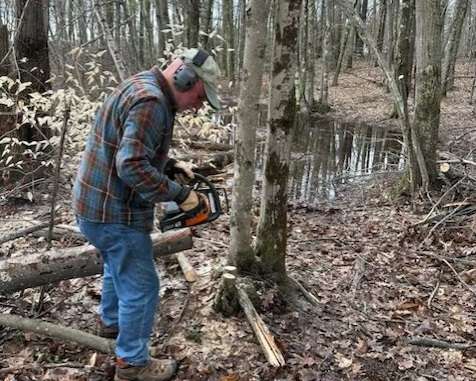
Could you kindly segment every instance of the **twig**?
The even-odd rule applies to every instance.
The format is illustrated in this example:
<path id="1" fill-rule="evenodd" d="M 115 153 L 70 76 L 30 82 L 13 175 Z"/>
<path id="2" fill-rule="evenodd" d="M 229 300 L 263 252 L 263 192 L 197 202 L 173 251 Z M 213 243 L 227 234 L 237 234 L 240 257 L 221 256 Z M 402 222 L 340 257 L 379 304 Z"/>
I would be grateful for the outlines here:
<path id="1" fill-rule="evenodd" d="M 434 205 L 430 211 L 424 219 L 425 220 L 423 220 L 412 225 L 412 227 L 413 227 L 426 223 L 430 218 L 430 217 L 436 208 L 449 193 L 466 178 L 464 177 L 463 177 L 449 188 L 439 199 Z"/>
<path id="2" fill-rule="evenodd" d="M 476 291 L 471 288 L 461 277 L 451 264 L 444 258 L 438 255 L 432 253 L 426 252 L 421 252 L 425 255 L 427 255 L 437 259 L 445 263 L 452 271 L 456 276 L 458 280 L 462 283 L 464 287 L 474 295 L 476 296 Z"/>
<path id="3" fill-rule="evenodd" d="M 39 318 L 43 316 L 52 310 L 60 305 L 67 299 L 72 296 L 80 290 L 86 286 L 87 286 L 92 283 L 98 279 L 98 277 L 93 277 L 93 279 L 91 279 L 87 282 L 78 287 L 58 301 L 55 304 L 39 313 L 36 317 Z"/>
<path id="4" fill-rule="evenodd" d="M 459 210 L 462 209 L 463 205 L 462 203 L 461 205 L 460 205 L 449 213 L 443 218 L 439 221 L 431 228 L 429 232 L 425 238 L 422 242 L 422 243 L 426 241 L 436 229 L 439 226 L 445 221 L 447 220 Z M 463 204 L 467 199 L 466 197 L 465 200 L 464 199 Z"/>
<path id="5" fill-rule="evenodd" d="M 431 306 L 432 301 L 438 290 L 440 285 L 442 272 L 442 270 L 440 267 L 440 271 L 438 277 L 437 283 L 429 298 L 428 297 L 427 305 L 430 310 Z"/>
<path id="6" fill-rule="evenodd" d="M 414 345 L 418 346 L 431 347 L 446 349 L 452 349 L 463 350 L 471 348 L 476 347 L 476 344 L 453 343 L 446 341 L 436 339 L 421 337 L 416 337 L 408 339 L 408 343 Z"/>
<path id="7" fill-rule="evenodd" d="M 44 222 L 46 223 L 41 223 L 27 228 L 21 229 L 17 231 L 0 238 L 0 245 L 7 242 L 20 238 L 37 231 L 45 228 L 49 226 L 49 221 L 48 223 Z"/>
<path id="8" fill-rule="evenodd" d="M 319 306 L 320 304 L 318 298 L 310 292 L 297 280 L 290 276 L 288 276 L 288 280 L 292 283 L 301 291 L 304 296 L 309 302 L 315 306 Z"/>
<path id="9" fill-rule="evenodd" d="M 59 179 L 60 175 L 62 158 L 64 150 L 64 145 L 67 128 L 68 123 L 70 115 L 70 106 L 69 101 L 65 101 L 64 117 L 59 147 L 57 158 L 55 175 L 53 192 L 51 202 L 51 207 L 50 222 L 47 241 L 48 243 L 47 248 L 51 250 L 51 244 L 53 232 L 54 223 L 55 215 L 55 209 L 56 201 L 59 185 Z"/>

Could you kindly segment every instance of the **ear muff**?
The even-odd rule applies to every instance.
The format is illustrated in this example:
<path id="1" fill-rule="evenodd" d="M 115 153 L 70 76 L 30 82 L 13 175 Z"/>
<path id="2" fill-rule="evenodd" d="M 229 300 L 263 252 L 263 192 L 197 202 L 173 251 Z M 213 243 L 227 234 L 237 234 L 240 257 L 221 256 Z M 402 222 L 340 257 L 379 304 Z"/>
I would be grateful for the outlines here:
<path id="1" fill-rule="evenodd" d="M 194 70 L 188 65 L 185 64 L 178 68 L 174 75 L 174 84 L 176 89 L 181 92 L 185 92 L 191 89 L 195 85 L 199 78 Z"/>
<path id="2" fill-rule="evenodd" d="M 184 63 L 174 74 L 174 84 L 176 89 L 181 92 L 185 92 L 191 89 L 195 85 L 199 78 L 194 69 L 190 66 Z M 192 60 L 193 65 L 200 67 L 202 66 L 209 56 L 207 52 L 199 48 L 196 54 Z"/>

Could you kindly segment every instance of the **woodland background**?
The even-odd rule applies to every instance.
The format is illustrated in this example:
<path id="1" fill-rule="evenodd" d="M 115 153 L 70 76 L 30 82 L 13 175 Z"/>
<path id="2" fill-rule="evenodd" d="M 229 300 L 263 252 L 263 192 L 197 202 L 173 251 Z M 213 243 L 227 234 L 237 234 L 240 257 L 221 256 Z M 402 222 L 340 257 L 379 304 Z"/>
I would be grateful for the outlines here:
<path id="1" fill-rule="evenodd" d="M 156 356 L 172 355 L 182 361 L 177 380 L 474 380 L 475 235 L 476 131 L 473 100 L 476 77 L 476 1 L 468 0 L 184 0 L 180 1 L 120 0 L 103 1 L 53 0 L 0 0 L 0 206 L 2 215 L 0 261 L 0 376 L 7 380 L 100 380 L 112 377 L 111 357 L 74 339 L 61 340 L 17 329 L 8 317 L 38 319 L 92 334 L 100 288 L 100 276 L 80 277 L 72 264 L 61 267 L 65 278 L 48 278 L 54 262 L 46 259 L 83 249 L 84 240 L 76 233 L 70 203 L 71 186 L 94 114 L 108 93 L 125 77 L 155 65 L 162 66 L 185 47 L 202 46 L 214 55 L 222 70 L 220 92 L 224 107 L 218 113 L 206 107 L 197 113 L 178 116 L 171 155 L 194 162 L 198 170 L 228 191 L 231 208 L 217 222 L 193 231 L 194 248 L 183 253 L 197 273 L 191 282 L 178 255 L 158 261 L 162 282 L 160 315 L 152 342 Z M 246 291 L 274 338 L 276 357 L 272 358 L 255 337 L 239 300 L 239 289 Z M 232 279 L 237 285 L 227 290 L 226 279 Z"/>

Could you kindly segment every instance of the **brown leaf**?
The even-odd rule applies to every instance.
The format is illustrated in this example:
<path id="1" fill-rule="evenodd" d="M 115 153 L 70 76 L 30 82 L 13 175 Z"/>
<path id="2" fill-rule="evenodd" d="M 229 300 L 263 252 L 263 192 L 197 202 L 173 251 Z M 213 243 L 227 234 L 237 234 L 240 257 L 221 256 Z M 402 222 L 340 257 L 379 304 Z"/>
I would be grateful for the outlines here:
<path id="1" fill-rule="evenodd" d="M 233 373 L 228 375 L 220 377 L 220 381 L 239 381 L 239 376 L 237 374 Z"/>

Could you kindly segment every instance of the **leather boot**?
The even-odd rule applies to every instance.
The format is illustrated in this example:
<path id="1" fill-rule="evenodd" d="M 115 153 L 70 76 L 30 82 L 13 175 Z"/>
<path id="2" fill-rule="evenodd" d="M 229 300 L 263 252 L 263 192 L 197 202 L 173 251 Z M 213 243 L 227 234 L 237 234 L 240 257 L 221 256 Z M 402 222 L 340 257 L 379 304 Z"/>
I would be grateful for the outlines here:
<path id="1" fill-rule="evenodd" d="M 146 366 L 132 366 L 126 363 L 120 358 L 116 360 L 116 371 L 114 381 L 166 381 L 171 379 L 177 370 L 177 364 L 175 360 L 150 359 Z"/>

